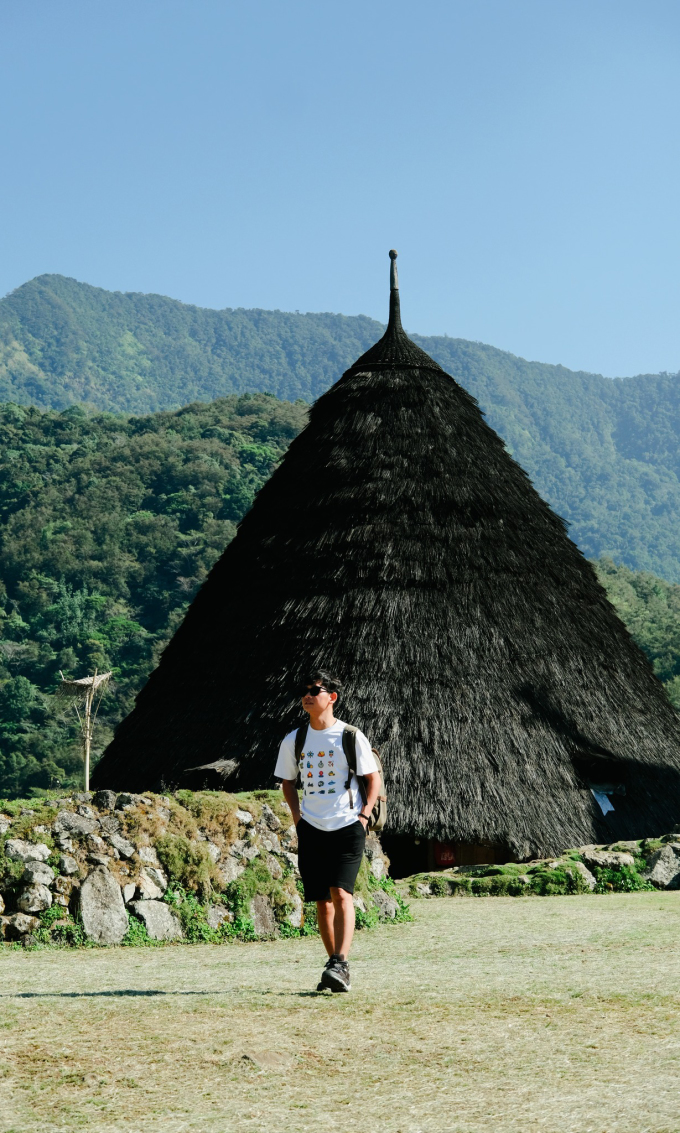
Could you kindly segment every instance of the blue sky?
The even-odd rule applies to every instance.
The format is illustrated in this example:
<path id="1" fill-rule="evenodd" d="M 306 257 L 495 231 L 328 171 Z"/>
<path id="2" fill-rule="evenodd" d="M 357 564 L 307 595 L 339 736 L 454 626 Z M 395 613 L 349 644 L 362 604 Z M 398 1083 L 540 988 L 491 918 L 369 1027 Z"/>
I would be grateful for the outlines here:
<path id="1" fill-rule="evenodd" d="M 197 305 L 332 311 L 386 318 L 389 247 L 398 248 L 404 322 L 409 330 L 481 340 L 525 357 L 613 375 L 680 369 L 680 130 L 680 6 L 676 0 L 454 0 L 309 2 L 257 0 L 117 0 L 112 4 L 75 0 L 0 0 L 0 150 L 4 158 L 0 187 L 0 294 L 43 272 L 58 272 L 110 289 L 159 292 Z"/>

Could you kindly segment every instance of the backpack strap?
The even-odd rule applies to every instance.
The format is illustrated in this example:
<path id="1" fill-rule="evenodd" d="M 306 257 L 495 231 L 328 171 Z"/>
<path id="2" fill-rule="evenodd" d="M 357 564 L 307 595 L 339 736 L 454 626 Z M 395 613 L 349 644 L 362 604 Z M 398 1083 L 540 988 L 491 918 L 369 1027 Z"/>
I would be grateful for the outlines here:
<path id="1" fill-rule="evenodd" d="M 297 771 L 296 780 L 296 785 L 300 786 L 302 782 L 302 778 L 300 764 L 300 758 L 302 754 L 305 740 L 308 728 L 308 724 L 304 723 L 296 731 L 294 746 L 294 751 Z"/>
<path id="2" fill-rule="evenodd" d="M 343 749 L 348 765 L 348 776 L 345 788 L 349 793 L 350 808 L 354 809 L 354 801 L 351 786 L 352 777 L 356 775 L 362 800 L 362 806 L 366 801 L 365 786 L 363 782 L 363 777 L 357 777 L 356 738 L 357 728 L 350 725 L 345 725 L 342 736 L 342 743 Z"/>

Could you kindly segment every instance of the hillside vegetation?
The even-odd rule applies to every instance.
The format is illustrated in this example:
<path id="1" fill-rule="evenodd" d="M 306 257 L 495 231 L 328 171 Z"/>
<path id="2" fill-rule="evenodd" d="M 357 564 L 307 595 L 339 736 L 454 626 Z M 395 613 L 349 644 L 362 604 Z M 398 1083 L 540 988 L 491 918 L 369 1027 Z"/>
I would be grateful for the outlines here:
<path id="1" fill-rule="evenodd" d="M 0 796 L 18 796 L 43 787 L 76 785 L 81 772 L 74 721 L 52 694 L 60 674 L 79 677 L 94 669 L 115 671 L 115 687 L 102 702 L 97 747 L 101 750 L 116 723 L 125 715 L 208 570 L 235 533 L 236 524 L 306 419 L 306 405 L 283 402 L 267 394 L 244 395 L 133 419 L 104 413 L 90 418 L 76 406 L 60 412 L 8 405 L 0 407 Z M 680 705 L 680 586 L 603 561 L 598 564 L 600 578 L 637 641 L 647 653 L 676 704 Z"/>
<path id="2" fill-rule="evenodd" d="M 237 393 L 266 391 L 288 399 L 315 400 L 382 332 L 382 325 L 365 317 L 254 310 L 204 310 L 160 296 L 109 292 L 56 275 L 45 275 L 28 282 L 0 302 L 0 400 L 62 409 L 78 401 L 100 410 L 140 414 Z M 545 498 L 572 526 L 571 535 L 589 557 L 611 556 L 614 560 L 680 583 L 680 376 L 663 374 L 615 380 L 522 359 L 478 342 L 414 335 L 414 339 L 478 399 L 489 420 Z"/>
<path id="3" fill-rule="evenodd" d="M 116 687 L 103 702 L 98 734 L 98 750 L 110 739 L 112 727 L 125 715 L 207 571 L 235 533 L 235 526 L 305 420 L 307 409 L 261 394 L 191 406 L 177 412 L 129 419 L 104 414 L 90 419 L 77 406 L 60 413 L 8 405 L 0 408 L 0 796 L 12 796 L 32 787 L 73 784 L 81 773 L 74 718 L 50 695 L 62 672 L 70 677 L 113 668 Z"/>

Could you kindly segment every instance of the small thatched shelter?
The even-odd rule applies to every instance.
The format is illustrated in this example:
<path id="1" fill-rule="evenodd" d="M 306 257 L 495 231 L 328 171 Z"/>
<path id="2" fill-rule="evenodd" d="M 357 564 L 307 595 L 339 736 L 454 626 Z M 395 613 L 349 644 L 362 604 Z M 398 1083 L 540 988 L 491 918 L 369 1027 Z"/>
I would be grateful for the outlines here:
<path id="1" fill-rule="evenodd" d="M 680 819 L 680 721 L 651 669 L 609 603 L 591 567 L 484 418 L 473 398 L 407 337 L 401 326 L 394 254 L 389 324 L 386 333 L 311 409 L 309 425 L 293 443 L 201 589 L 147 685 L 96 769 L 97 785 L 137 791 L 179 782 L 185 769 L 217 760 L 237 760 L 228 789 L 270 787 L 278 742 L 301 719 L 295 684 L 306 667 L 319 664 L 337 671 L 347 683 L 338 714 L 365 730 L 384 757 L 389 798 L 388 832 L 416 841 L 454 842 L 465 855 L 527 857 L 577 844 L 664 833 Z M 605 816 L 590 788 L 607 791 L 615 809 Z"/>

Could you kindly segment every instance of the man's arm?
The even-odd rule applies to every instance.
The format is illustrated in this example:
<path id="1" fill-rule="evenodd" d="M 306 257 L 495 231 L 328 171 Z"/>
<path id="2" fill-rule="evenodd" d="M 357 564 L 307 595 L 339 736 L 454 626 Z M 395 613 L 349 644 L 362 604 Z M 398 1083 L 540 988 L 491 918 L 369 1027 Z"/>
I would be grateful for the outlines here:
<path id="1" fill-rule="evenodd" d="M 361 808 L 359 819 L 369 819 L 380 790 L 380 772 L 376 772 L 365 774 L 364 779 L 367 791 L 367 798 L 366 802 Z M 363 824 L 367 827 L 368 823 L 367 821 Z"/>
<path id="2" fill-rule="evenodd" d="M 291 780 L 283 779 L 281 785 L 282 791 L 285 799 L 291 811 L 295 826 L 297 826 L 301 816 L 300 811 L 300 803 L 296 784 L 298 780 Z"/>

